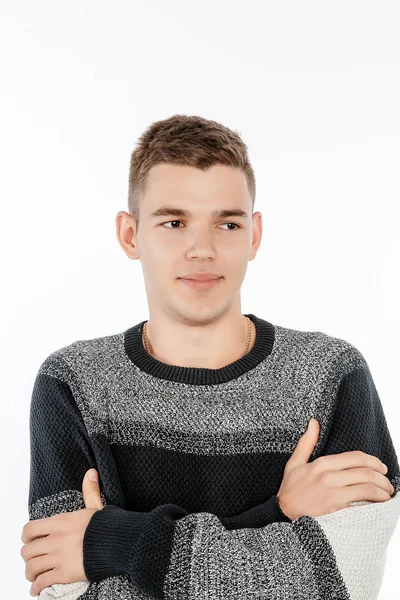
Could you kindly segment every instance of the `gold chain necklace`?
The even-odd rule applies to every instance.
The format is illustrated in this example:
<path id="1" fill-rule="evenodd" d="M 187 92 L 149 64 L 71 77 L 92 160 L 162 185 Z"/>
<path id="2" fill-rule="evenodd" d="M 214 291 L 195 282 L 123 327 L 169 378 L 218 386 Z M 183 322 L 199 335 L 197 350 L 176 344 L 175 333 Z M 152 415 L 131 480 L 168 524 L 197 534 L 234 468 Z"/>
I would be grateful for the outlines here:
<path id="1" fill-rule="evenodd" d="M 246 318 L 248 322 L 248 337 L 247 341 L 246 348 L 241 357 L 242 357 L 248 352 L 249 344 L 250 346 L 251 334 L 251 320 L 247 316 Z M 149 355 L 152 356 L 152 352 L 151 354 L 148 344 L 148 341 L 146 331 L 146 322 L 143 327 L 144 338 L 144 342 L 145 348 Z"/>

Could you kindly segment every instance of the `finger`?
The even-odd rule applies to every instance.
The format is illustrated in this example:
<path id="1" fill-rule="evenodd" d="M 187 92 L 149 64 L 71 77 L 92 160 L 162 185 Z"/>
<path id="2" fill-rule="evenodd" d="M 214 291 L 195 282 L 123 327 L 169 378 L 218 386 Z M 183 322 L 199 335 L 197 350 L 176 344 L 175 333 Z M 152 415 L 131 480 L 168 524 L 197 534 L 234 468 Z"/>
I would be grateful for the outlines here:
<path id="1" fill-rule="evenodd" d="M 22 531 L 21 537 L 21 541 L 26 544 L 30 542 L 39 537 L 43 537 L 48 535 L 53 532 L 53 527 L 55 519 L 58 515 L 54 515 L 51 517 L 44 518 L 42 519 L 32 520 L 25 524 Z"/>
<path id="2" fill-rule="evenodd" d="M 47 535 L 45 538 L 40 538 L 22 546 L 20 554 L 26 563 L 35 557 L 47 554 L 52 551 L 51 544 L 49 544 L 50 539 Z"/>
<path id="3" fill-rule="evenodd" d="M 393 494 L 395 490 L 388 478 L 384 475 L 373 470 L 372 469 L 372 474 L 369 468 L 362 467 L 360 468 L 347 469 L 342 471 L 331 471 L 329 474 L 329 485 L 332 487 L 341 487 L 350 486 L 361 483 L 371 483 L 385 491 L 391 495 Z"/>
<path id="4" fill-rule="evenodd" d="M 25 574 L 26 579 L 31 582 L 35 582 L 38 577 L 42 574 L 49 571 L 55 569 L 54 555 L 50 554 L 44 554 L 44 555 L 33 558 L 26 563 Z"/>
<path id="5" fill-rule="evenodd" d="M 387 469 L 383 463 L 376 457 L 365 453 L 361 451 L 350 451 L 334 455 L 322 456 L 315 460 L 314 463 L 316 469 L 320 468 L 331 470 L 342 470 L 360 467 L 368 467 L 386 475 Z"/>
<path id="6" fill-rule="evenodd" d="M 98 481 L 92 481 L 89 479 L 89 475 L 94 472 L 98 476 L 96 469 L 89 469 L 86 473 L 83 481 L 82 490 L 84 503 L 86 508 L 102 509 L 104 505 L 103 504 L 100 493 L 100 487 Z"/>
<path id="7" fill-rule="evenodd" d="M 32 585 L 30 589 L 30 596 L 38 596 L 43 589 L 49 587 L 55 583 L 64 583 L 60 580 L 60 576 L 57 576 L 58 571 L 54 568 L 51 570 L 43 573 L 39 575 Z"/>
<path id="8" fill-rule="evenodd" d="M 318 421 L 315 419 L 311 419 L 306 430 L 299 439 L 292 455 L 288 462 L 288 470 L 307 463 L 308 462 L 318 440 L 320 430 Z"/>

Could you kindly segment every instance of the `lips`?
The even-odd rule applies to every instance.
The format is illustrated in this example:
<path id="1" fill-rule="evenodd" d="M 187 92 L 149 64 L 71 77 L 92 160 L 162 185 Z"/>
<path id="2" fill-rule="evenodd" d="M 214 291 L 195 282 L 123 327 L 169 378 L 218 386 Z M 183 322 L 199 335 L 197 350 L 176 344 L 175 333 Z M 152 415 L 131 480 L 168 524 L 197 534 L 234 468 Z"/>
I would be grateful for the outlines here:
<path id="1" fill-rule="evenodd" d="M 220 282 L 222 278 L 218 277 L 213 279 L 203 280 L 184 278 L 179 279 L 186 285 L 194 289 L 199 290 L 207 290 L 212 288 Z"/>
<path id="2" fill-rule="evenodd" d="M 190 275 L 186 277 L 182 277 L 181 279 L 186 279 L 202 281 L 207 281 L 213 279 L 219 279 L 220 277 L 221 276 L 216 276 L 210 273 L 195 273 L 192 275 Z"/>

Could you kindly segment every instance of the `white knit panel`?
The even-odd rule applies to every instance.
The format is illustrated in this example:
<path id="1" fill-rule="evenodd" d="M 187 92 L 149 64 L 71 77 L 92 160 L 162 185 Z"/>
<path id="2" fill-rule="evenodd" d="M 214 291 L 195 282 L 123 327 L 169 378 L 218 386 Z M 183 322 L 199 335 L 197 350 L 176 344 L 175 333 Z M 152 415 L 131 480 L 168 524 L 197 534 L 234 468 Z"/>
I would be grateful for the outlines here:
<path id="1" fill-rule="evenodd" d="M 320 525 L 328 539 L 334 551 L 338 567 L 342 575 L 352 600 L 377 600 L 382 582 L 386 558 L 387 547 L 396 528 L 400 513 L 400 494 L 398 491 L 391 499 L 384 502 L 376 502 L 354 503 L 350 507 L 325 515 L 314 517 Z"/>

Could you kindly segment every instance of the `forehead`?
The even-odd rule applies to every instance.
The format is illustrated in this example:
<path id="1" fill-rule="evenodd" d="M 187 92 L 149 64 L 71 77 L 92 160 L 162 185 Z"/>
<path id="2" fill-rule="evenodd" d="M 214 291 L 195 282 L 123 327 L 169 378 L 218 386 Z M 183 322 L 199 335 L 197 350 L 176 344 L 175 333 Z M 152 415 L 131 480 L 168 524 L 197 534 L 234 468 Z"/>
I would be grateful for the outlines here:
<path id="1" fill-rule="evenodd" d="M 201 201 L 203 205 L 209 199 L 213 204 L 217 201 L 231 203 L 233 198 L 237 202 L 247 203 L 250 198 L 246 177 L 242 169 L 225 165 L 214 165 L 206 170 L 202 170 L 191 166 L 185 166 L 168 163 L 161 163 L 149 169 L 145 195 L 148 202 L 168 199 L 187 201 L 188 199 Z"/>

